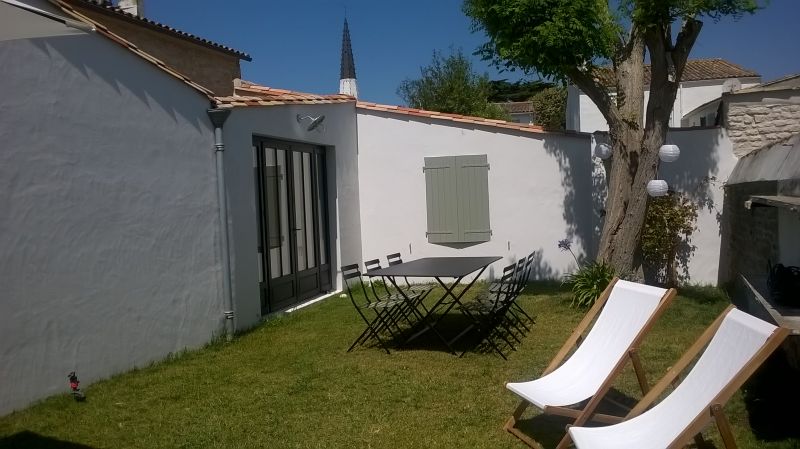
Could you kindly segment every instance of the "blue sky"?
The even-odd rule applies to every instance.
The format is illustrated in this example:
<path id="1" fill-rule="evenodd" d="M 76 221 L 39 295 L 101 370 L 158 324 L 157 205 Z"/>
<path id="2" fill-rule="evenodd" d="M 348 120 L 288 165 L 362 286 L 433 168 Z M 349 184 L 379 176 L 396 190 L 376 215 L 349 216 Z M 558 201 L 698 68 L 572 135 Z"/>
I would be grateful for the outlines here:
<path id="1" fill-rule="evenodd" d="M 204 2 L 185 0 L 151 0 L 146 3 L 145 15 L 152 19 L 249 53 L 253 62 L 242 62 L 243 78 L 268 86 L 317 93 L 335 93 L 338 88 L 342 26 L 346 8 L 354 51 L 360 99 L 382 103 L 402 104 L 395 91 L 403 79 L 418 77 L 420 67 L 430 62 L 433 51 L 460 47 L 469 55 L 486 39 L 483 35 L 471 32 L 470 20 L 461 12 L 461 0 L 415 0 L 393 1 L 371 0 L 307 1 L 243 0 Z M 691 57 L 721 57 L 761 73 L 765 81 L 787 74 L 800 72 L 800 39 L 797 34 L 797 19 L 800 15 L 800 0 L 772 0 L 767 8 L 736 21 L 726 18 L 717 23 L 707 19 Z M 476 71 L 488 73 L 493 79 L 519 80 L 521 73 L 500 73 L 489 64 L 474 57 Z"/>

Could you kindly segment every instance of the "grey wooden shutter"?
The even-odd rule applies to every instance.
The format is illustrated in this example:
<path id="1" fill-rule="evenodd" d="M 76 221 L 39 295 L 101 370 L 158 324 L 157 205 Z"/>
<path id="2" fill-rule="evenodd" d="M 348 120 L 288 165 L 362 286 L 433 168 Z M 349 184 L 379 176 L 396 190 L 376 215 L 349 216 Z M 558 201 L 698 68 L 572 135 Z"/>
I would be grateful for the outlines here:
<path id="1" fill-rule="evenodd" d="M 477 243 L 489 241 L 491 237 L 489 216 L 488 177 L 489 166 L 486 155 L 464 155 L 460 156 L 426 157 L 424 170 L 426 182 L 427 236 L 429 243 Z"/>
<path id="2" fill-rule="evenodd" d="M 485 242 L 490 240 L 491 234 L 489 215 L 488 176 L 489 166 L 486 155 L 462 155 L 455 158 L 458 200 L 459 242 Z"/>
<path id="3" fill-rule="evenodd" d="M 429 243 L 450 243 L 459 241 L 457 188 L 455 162 L 455 156 L 446 156 L 444 157 L 424 157 L 425 165 L 424 169 L 426 184 L 427 228 L 427 236 Z"/>

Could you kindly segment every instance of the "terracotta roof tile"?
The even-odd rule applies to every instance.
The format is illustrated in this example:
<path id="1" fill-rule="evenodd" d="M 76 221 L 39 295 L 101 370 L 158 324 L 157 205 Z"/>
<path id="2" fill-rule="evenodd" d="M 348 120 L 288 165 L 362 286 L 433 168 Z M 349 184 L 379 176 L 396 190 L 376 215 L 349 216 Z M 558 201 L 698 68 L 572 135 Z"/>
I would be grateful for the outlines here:
<path id="1" fill-rule="evenodd" d="M 463 123 L 493 127 L 535 133 L 546 133 L 545 129 L 539 126 L 478 117 L 424 110 L 392 105 L 386 105 L 362 101 L 358 101 L 356 107 L 362 109 L 393 113 L 417 117 L 422 117 L 459 123 Z"/>
<path id="2" fill-rule="evenodd" d="M 73 3 L 79 4 L 83 7 L 94 8 L 97 10 L 104 11 L 124 18 L 129 21 L 137 22 L 141 24 L 160 31 L 165 32 L 210 48 L 227 53 L 247 61 L 253 60 L 248 54 L 232 48 L 186 32 L 176 29 L 165 24 L 129 13 L 114 5 L 109 0 L 68 0 Z"/>
<path id="3" fill-rule="evenodd" d="M 257 84 L 242 80 L 234 80 L 234 95 L 230 96 L 214 97 L 218 107 L 270 106 L 274 105 L 297 104 L 329 104 L 355 102 L 355 98 L 351 96 L 339 94 L 323 95 L 299 92 L 262 86 Z"/>
<path id="4" fill-rule="evenodd" d="M 506 112 L 510 114 L 515 113 L 530 113 L 534 112 L 533 103 L 529 101 L 525 101 L 523 102 L 500 102 L 492 103 L 502 108 Z"/>
<path id="5" fill-rule="evenodd" d="M 80 21 L 82 21 L 93 26 L 97 33 L 124 47 L 141 58 L 149 62 L 161 70 L 167 73 L 188 85 L 213 100 L 213 92 L 198 84 L 169 66 L 162 61 L 141 50 L 132 43 L 108 30 L 108 28 L 75 10 L 71 5 L 62 0 L 51 0 L 67 14 Z"/>
<path id="6" fill-rule="evenodd" d="M 710 59 L 700 59 L 688 60 L 685 67 L 681 81 L 693 81 L 748 77 L 760 77 L 760 74 L 752 70 L 747 69 L 720 58 L 714 58 Z M 595 72 L 598 79 L 606 86 L 614 86 L 615 82 L 612 71 L 608 68 L 600 68 Z M 650 81 L 650 64 L 644 66 L 645 72 L 645 85 L 649 85 Z"/>

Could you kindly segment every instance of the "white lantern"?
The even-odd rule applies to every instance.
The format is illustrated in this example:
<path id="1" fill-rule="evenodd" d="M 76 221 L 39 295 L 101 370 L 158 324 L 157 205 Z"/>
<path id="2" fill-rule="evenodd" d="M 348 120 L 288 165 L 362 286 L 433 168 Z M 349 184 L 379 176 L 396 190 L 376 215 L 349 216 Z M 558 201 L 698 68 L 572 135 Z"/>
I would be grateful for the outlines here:
<path id="1" fill-rule="evenodd" d="M 612 148 L 608 144 L 600 143 L 596 145 L 594 152 L 594 156 L 604 160 L 609 158 L 612 154 Z"/>
<path id="2" fill-rule="evenodd" d="M 652 197 L 659 197 L 664 196 L 668 194 L 668 185 L 666 181 L 662 180 L 650 180 L 647 185 L 647 190 L 648 194 Z"/>
<path id="3" fill-rule="evenodd" d="M 659 152 L 659 158 L 664 162 L 673 162 L 679 158 L 680 152 L 679 147 L 676 145 L 667 144 L 660 147 Z"/>

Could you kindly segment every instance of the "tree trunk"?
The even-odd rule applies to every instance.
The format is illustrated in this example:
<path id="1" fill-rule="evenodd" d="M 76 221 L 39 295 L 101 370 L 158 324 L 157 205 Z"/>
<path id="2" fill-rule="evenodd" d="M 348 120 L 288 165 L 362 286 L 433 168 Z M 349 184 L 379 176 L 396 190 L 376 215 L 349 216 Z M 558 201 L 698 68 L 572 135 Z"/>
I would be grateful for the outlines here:
<path id="1" fill-rule="evenodd" d="M 607 113 L 601 108 L 609 124 L 609 134 L 613 151 L 613 157 L 606 206 L 606 214 L 597 258 L 612 265 L 620 275 L 631 275 L 639 272 L 641 267 L 640 244 L 648 200 L 647 183 L 655 178 L 659 161 L 658 150 L 665 141 L 679 82 L 689 53 L 703 24 L 693 19 L 688 19 L 683 25 L 674 46 L 672 45 L 669 25 L 639 30 L 634 25 L 629 41 L 619 51 L 615 71 L 617 82 L 617 106 Z M 645 45 L 650 57 L 650 93 L 646 111 L 643 115 L 644 67 L 644 55 Z"/>

